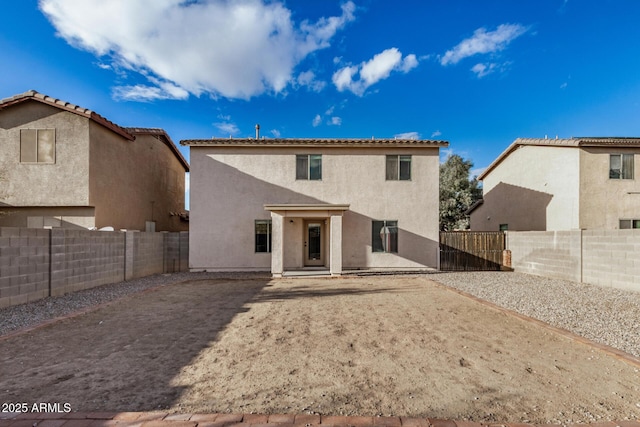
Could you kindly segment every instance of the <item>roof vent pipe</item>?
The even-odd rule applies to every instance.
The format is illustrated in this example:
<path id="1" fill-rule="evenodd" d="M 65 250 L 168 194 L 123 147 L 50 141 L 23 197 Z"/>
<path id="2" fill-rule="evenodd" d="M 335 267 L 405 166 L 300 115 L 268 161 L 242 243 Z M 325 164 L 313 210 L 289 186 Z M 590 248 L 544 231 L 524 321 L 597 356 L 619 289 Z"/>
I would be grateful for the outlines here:
<path id="1" fill-rule="evenodd" d="M 260 125 L 258 124 L 256 124 L 255 127 L 256 134 L 255 135 L 255 139 L 258 140 L 259 138 Z"/>

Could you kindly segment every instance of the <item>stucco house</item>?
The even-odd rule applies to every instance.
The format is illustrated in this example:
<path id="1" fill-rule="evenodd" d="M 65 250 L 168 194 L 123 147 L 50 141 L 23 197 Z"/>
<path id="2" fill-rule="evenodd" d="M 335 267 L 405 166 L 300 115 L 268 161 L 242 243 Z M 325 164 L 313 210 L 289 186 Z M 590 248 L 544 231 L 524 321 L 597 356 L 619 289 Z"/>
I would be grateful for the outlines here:
<path id="1" fill-rule="evenodd" d="M 467 211 L 471 219 L 471 230 L 480 231 L 514 230 L 518 231 L 541 230 L 556 231 L 560 230 L 640 228 L 640 181 L 637 176 L 635 164 L 640 157 L 640 138 L 594 137 L 574 138 L 566 139 L 540 139 L 518 138 L 477 178 L 483 182 L 483 198 Z"/>
<path id="2" fill-rule="evenodd" d="M 116 229 L 159 231 L 182 231 L 188 228 L 184 206 L 185 172 L 189 171 L 189 165 L 163 129 L 123 128 L 92 111 L 34 91 L 29 91 L 0 101 L 0 227 L 52 227 L 85 228 L 112 226 Z"/>
<path id="3" fill-rule="evenodd" d="M 218 138 L 180 141 L 190 147 L 191 166 L 190 221 L 190 267 L 192 271 L 270 270 L 276 278 L 291 270 L 316 268 L 338 276 L 345 269 L 405 269 L 437 267 L 438 238 L 439 147 L 447 146 L 448 142 L 427 140 L 385 139 L 263 139 L 257 138 Z"/>

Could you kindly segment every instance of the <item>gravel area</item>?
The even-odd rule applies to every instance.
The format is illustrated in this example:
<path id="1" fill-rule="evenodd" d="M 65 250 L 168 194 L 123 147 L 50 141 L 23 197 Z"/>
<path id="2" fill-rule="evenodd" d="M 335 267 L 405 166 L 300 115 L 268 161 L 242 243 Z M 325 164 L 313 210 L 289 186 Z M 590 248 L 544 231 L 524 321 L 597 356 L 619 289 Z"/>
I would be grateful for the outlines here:
<path id="1" fill-rule="evenodd" d="M 596 342 L 616 348 L 640 358 L 640 292 L 547 278 L 527 274 L 510 272 L 447 272 L 434 274 L 431 278 L 444 285 L 455 288 L 500 306 L 542 321 L 553 326 L 565 329 Z"/>
<path id="2" fill-rule="evenodd" d="M 93 306 L 110 302 L 147 289 L 172 284 L 189 280 L 198 280 L 222 278 L 267 277 L 264 273 L 194 273 L 182 272 L 184 273 L 162 274 L 149 276 L 133 280 L 109 284 L 57 297 L 50 297 L 29 303 L 0 309 L 0 336 L 87 308 Z"/>

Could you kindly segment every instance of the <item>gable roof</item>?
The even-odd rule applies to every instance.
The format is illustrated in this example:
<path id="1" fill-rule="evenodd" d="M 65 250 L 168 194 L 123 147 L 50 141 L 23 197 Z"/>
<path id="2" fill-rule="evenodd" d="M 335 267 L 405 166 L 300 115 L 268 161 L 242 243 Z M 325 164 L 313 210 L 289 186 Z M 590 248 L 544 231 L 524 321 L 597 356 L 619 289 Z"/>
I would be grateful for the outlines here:
<path id="1" fill-rule="evenodd" d="M 42 94 L 34 90 L 29 91 L 0 100 L 0 111 L 20 103 L 28 101 L 34 101 L 49 105 L 65 111 L 85 117 L 103 126 L 130 141 L 134 141 L 137 135 L 153 135 L 167 145 L 183 166 L 188 173 L 189 165 L 167 133 L 162 128 L 135 128 L 131 127 L 127 128 L 119 126 L 93 111 L 70 103 L 65 101 Z"/>
<path id="2" fill-rule="evenodd" d="M 244 138 L 213 138 L 211 139 L 199 139 L 181 140 L 179 144 L 187 146 L 240 146 L 263 147 L 298 147 L 302 146 L 307 147 L 447 147 L 450 143 L 446 141 L 410 139 L 333 139 L 311 138 L 282 138 L 266 139 Z"/>
<path id="3" fill-rule="evenodd" d="M 42 94 L 34 90 L 29 91 L 0 100 L 0 110 L 4 109 L 17 104 L 28 101 L 36 101 L 88 118 L 125 138 L 132 141 L 136 138 L 123 128 L 110 121 L 93 111 L 70 103 L 65 101 Z"/>
<path id="4" fill-rule="evenodd" d="M 617 147 L 621 148 L 630 147 L 640 147 L 640 138 L 634 137 L 573 137 L 568 139 L 528 138 L 518 138 L 510 145 L 478 176 L 478 180 L 482 180 L 507 157 L 514 151 L 523 146 L 571 147 Z"/>
<path id="5" fill-rule="evenodd" d="M 150 135 L 155 137 L 169 147 L 176 157 L 184 167 L 186 172 L 189 172 L 190 168 L 188 163 L 164 129 L 160 128 L 140 128 L 126 127 L 125 130 L 133 135 Z"/>

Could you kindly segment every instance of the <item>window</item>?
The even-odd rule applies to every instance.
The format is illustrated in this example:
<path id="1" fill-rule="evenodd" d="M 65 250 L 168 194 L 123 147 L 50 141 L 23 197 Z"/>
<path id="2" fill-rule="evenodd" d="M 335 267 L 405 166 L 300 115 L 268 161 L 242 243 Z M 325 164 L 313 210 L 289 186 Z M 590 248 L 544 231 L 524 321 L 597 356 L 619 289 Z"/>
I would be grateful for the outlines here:
<path id="1" fill-rule="evenodd" d="M 25 163 L 55 163 L 55 129 L 20 129 L 20 162 Z"/>
<path id="2" fill-rule="evenodd" d="M 271 236 L 272 220 L 255 220 L 255 253 L 271 253 Z"/>
<path id="3" fill-rule="evenodd" d="M 384 221 L 372 221 L 372 248 L 373 252 L 377 252 L 398 253 L 398 229 L 397 225 L 398 221 L 382 220 Z"/>
<path id="4" fill-rule="evenodd" d="M 508 224 L 500 224 L 499 227 L 499 231 L 508 231 Z"/>
<path id="5" fill-rule="evenodd" d="M 609 175 L 610 179 L 634 179 L 634 154 L 610 154 L 610 170 Z"/>
<path id="6" fill-rule="evenodd" d="M 296 155 L 296 180 L 322 180 L 322 155 L 311 154 L 309 155 Z"/>
<path id="7" fill-rule="evenodd" d="M 386 180 L 411 180 L 411 155 L 386 155 Z"/>
<path id="8" fill-rule="evenodd" d="M 622 229 L 640 229 L 640 220 L 636 219 L 621 219 L 619 222 L 619 228 Z"/>

